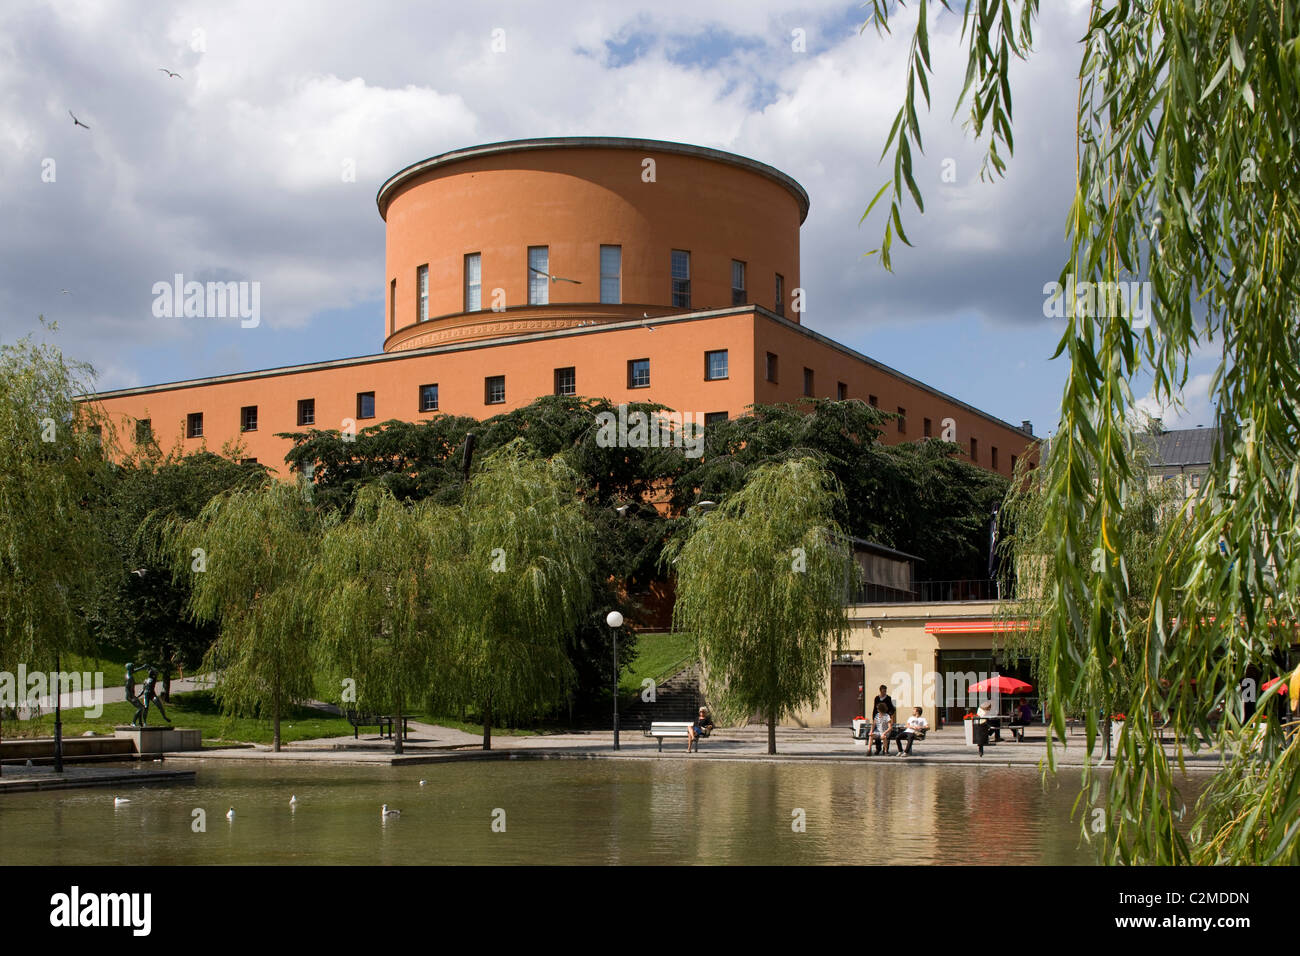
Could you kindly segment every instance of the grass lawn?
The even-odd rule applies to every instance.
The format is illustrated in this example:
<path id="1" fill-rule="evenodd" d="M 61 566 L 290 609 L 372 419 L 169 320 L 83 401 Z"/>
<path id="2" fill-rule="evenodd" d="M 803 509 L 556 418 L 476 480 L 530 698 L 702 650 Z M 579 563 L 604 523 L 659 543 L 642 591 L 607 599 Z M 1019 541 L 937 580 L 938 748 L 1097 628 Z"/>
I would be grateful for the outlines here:
<path id="1" fill-rule="evenodd" d="M 246 717 L 227 718 L 220 711 L 210 690 L 172 695 L 172 703 L 164 705 L 172 725 L 200 729 L 205 744 L 217 740 L 270 744 L 274 738 L 270 719 Z M 281 742 L 352 735 L 353 729 L 345 718 L 306 708 L 290 708 L 281 720 Z M 65 737 L 82 736 L 87 730 L 99 734 L 112 734 L 114 726 L 128 724 L 134 712 L 133 706 L 127 702 L 105 703 L 100 718 L 88 719 L 80 708 L 69 708 L 63 712 L 63 733 Z M 54 714 L 50 712 L 34 720 L 4 722 L 2 735 L 5 739 L 53 736 Z M 165 726 L 157 712 L 151 709 L 149 726 Z"/>
<path id="2" fill-rule="evenodd" d="M 635 695 L 641 693 L 643 679 L 662 677 L 664 671 L 693 652 L 693 636 L 686 633 L 661 633 L 641 633 L 637 637 L 637 656 L 629 668 L 620 675 L 620 690 L 623 695 Z"/>

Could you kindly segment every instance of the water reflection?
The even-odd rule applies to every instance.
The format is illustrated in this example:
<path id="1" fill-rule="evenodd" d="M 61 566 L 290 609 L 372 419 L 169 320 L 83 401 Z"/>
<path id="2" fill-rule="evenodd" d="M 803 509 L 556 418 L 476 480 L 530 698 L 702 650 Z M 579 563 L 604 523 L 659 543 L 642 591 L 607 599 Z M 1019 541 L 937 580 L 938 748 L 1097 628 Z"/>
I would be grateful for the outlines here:
<path id="1" fill-rule="evenodd" d="M 518 761 L 398 768 L 275 767 L 201 763 L 194 785 L 13 794 L 0 798 L 0 862 L 5 864 L 458 863 L 726 864 L 921 863 L 1025 864 L 1093 862 L 1092 850 L 1078 845 L 1078 825 L 1069 818 L 1079 778 L 1069 774 L 1044 791 L 1037 770 L 900 764 L 715 763 L 685 759 L 659 761 Z M 384 802 L 403 813 L 384 822 L 379 809 Z M 195 832 L 195 809 L 206 812 L 206 832 Z M 114 810 L 114 795 L 130 796 L 131 803 Z M 228 807 L 237 809 L 234 822 L 224 819 Z"/>

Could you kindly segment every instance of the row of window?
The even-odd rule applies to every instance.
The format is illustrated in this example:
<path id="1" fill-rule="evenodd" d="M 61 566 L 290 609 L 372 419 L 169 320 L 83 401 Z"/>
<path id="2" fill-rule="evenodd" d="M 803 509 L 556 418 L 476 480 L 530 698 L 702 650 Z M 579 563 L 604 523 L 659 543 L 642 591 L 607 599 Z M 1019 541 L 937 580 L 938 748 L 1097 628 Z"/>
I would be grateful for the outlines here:
<path id="1" fill-rule="evenodd" d="M 557 281 L 577 281 L 550 274 L 549 246 L 529 246 L 527 250 L 528 305 L 549 305 L 549 286 Z M 621 245 L 600 245 L 599 250 L 600 285 L 599 300 L 603 304 L 621 304 Z M 672 306 L 676 308 L 691 309 L 691 253 L 686 250 L 672 250 L 670 262 Z M 463 274 L 463 302 L 466 313 L 483 309 L 481 252 L 464 255 Z M 747 262 L 731 260 L 731 305 L 748 304 Z M 430 318 L 428 264 L 418 266 L 416 280 L 417 293 L 416 322 L 424 322 Z M 785 315 L 784 277 L 776 272 L 774 279 L 774 311 L 779 315 Z M 396 278 L 390 281 L 390 326 L 396 327 Z"/>

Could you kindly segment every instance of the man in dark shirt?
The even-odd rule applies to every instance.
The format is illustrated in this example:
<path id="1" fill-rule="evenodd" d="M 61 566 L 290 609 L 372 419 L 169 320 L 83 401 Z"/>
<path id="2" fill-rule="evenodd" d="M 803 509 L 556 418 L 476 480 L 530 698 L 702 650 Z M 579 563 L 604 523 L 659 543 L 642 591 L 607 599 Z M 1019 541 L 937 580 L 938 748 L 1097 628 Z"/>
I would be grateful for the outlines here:
<path id="1" fill-rule="evenodd" d="M 877 704 L 881 702 L 885 703 L 891 718 L 896 718 L 896 707 L 890 696 L 887 693 L 887 685 L 879 685 L 879 695 L 872 701 L 871 712 L 873 715 L 877 710 Z"/>

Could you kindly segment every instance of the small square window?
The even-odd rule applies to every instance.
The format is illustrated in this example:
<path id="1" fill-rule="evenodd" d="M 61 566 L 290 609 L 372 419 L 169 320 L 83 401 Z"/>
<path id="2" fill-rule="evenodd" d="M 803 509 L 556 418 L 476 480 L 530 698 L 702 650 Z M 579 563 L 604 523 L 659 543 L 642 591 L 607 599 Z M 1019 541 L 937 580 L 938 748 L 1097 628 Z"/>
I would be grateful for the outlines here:
<path id="1" fill-rule="evenodd" d="M 314 398 L 310 399 L 302 399 L 297 401 L 297 426 L 310 426 L 315 424 L 315 407 Z"/>
<path id="2" fill-rule="evenodd" d="M 240 424 L 241 432 L 256 431 L 258 428 L 258 406 L 246 406 L 241 408 L 241 413 Z"/>
<path id="3" fill-rule="evenodd" d="M 642 359 L 628 361 L 628 388 L 644 388 L 650 386 L 650 361 L 647 357 Z"/>
<path id="4" fill-rule="evenodd" d="M 897 419 L 897 432 L 901 434 L 906 434 L 906 408 L 899 406 L 897 409 L 898 418 Z"/>
<path id="5" fill-rule="evenodd" d="M 369 392 L 357 393 L 356 402 L 356 419 L 370 419 L 375 417 L 375 392 Z"/>
<path id="6" fill-rule="evenodd" d="M 187 420 L 186 434 L 187 438 L 199 438 L 203 436 L 203 413 L 188 413 Z"/>
<path id="7" fill-rule="evenodd" d="M 431 384 L 421 385 L 419 389 L 419 412 L 425 412 L 437 411 L 439 406 L 438 384 Z"/>
<path id="8" fill-rule="evenodd" d="M 566 367 L 554 369 L 554 394 L 561 396 L 576 396 L 576 367 Z"/>
<path id="9" fill-rule="evenodd" d="M 837 382 L 837 400 L 842 401 L 847 400 L 848 396 L 848 387 L 846 383 L 842 382 Z"/>
<path id="10" fill-rule="evenodd" d="M 136 421 L 135 436 L 135 440 L 137 444 L 146 444 L 152 440 L 151 419 L 141 419 Z"/>
<path id="11" fill-rule="evenodd" d="M 722 380 L 728 378 L 728 350 L 705 351 L 705 380 Z"/>
<path id="12" fill-rule="evenodd" d="M 497 404 L 504 404 L 506 400 L 506 388 L 504 375 L 485 377 L 485 403 L 490 405 Z"/>
<path id="13" fill-rule="evenodd" d="M 814 393 L 814 371 L 805 367 L 803 375 L 803 395 L 806 397 L 812 397 Z"/>
<path id="14" fill-rule="evenodd" d="M 778 383 L 778 356 L 774 353 L 766 352 L 766 381 L 774 383 Z"/>

